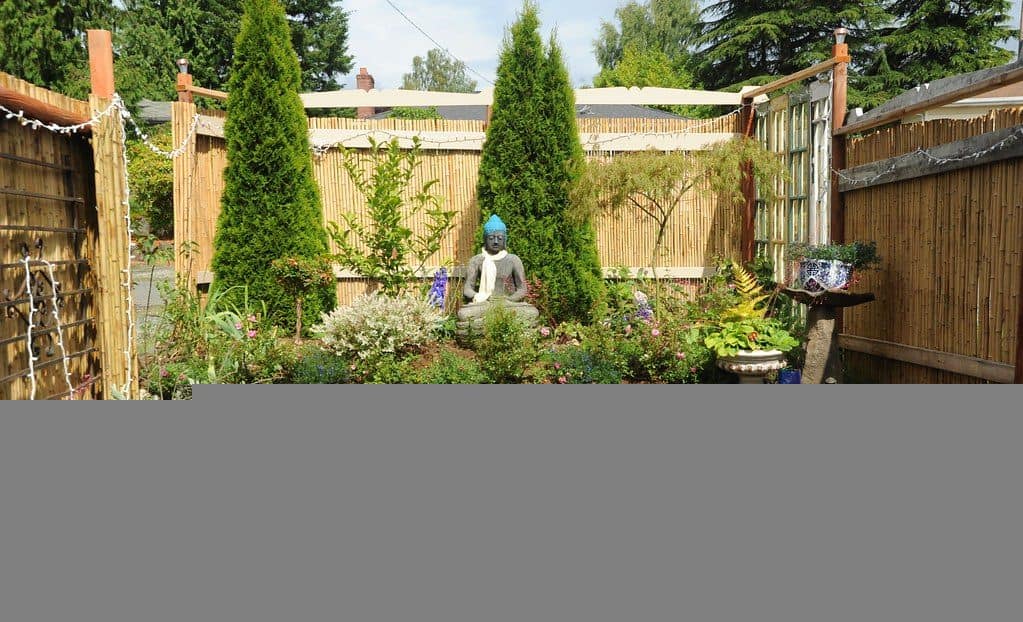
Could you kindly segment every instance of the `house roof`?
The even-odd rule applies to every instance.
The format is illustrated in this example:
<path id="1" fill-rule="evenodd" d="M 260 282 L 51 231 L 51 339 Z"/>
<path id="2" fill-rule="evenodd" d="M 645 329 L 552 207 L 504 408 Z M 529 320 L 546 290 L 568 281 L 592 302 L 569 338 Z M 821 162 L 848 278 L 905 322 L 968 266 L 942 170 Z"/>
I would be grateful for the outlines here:
<path id="1" fill-rule="evenodd" d="M 635 118 L 658 119 L 683 119 L 684 117 L 660 110 L 629 104 L 577 104 L 576 108 L 577 118 Z M 482 121 L 486 119 L 486 106 L 473 106 L 435 106 L 438 113 L 444 120 L 475 120 Z M 388 118 L 391 113 L 389 109 L 368 117 L 372 119 L 381 119 Z"/>

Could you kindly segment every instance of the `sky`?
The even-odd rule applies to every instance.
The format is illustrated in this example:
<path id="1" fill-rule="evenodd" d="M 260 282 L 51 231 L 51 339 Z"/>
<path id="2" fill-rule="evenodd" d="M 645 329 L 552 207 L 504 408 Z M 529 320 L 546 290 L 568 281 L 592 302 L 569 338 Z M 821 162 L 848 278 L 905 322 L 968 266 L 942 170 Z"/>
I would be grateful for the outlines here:
<path id="1" fill-rule="evenodd" d="M 470 67 L 469 76 L 477 82 L 478 89 L 492 86 L 504 32 L 516 19 L 522 5 L 521 0 L 478 0 L 471 2 L 448 0 L 343 0 L 342 5 L 349 13 L 349 51 L 354 57 L 354 73 L 341 79 L 345 88 L 355 88 L 355 74 L 364 66 L 374 77 L 377 89 L 400 88 L 403 74 L 410 72 L 413 56 L 424 56 L 431 48 L 442 47 Z M 624 0 L 537 0 L 542 35 L 546 38 L 555 27 L 573 84 L 577 87 L 590 85 L 598 69 L 592 49 L 601 20 L 616 23 L 614 11 Z M 1021 0 L 1015 0 L 1009 13 L 1013 25 L 1018 31 Z M 398 13 L 389 1 L 437 42 L 438 46 Z M 1008 46 L 1015 52 L 1015 41 Z"/>

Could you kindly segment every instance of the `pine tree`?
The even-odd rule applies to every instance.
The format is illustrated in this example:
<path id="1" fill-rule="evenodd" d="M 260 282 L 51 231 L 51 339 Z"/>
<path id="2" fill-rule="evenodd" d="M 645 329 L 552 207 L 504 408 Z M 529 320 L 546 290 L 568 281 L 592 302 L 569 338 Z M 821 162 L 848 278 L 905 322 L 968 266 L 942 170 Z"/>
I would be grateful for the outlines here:
<path id="1" fill-rule="evenodd" d="M 117 13 L 111 0 L 0 0 L 0 70 L 38 85 L 78 98 L 85 98 L 89 91 L 88 54 L 85 30 L 94 28 L 110 30 Z"/>
<path id="2" fill-rule="evenodd" d="M 573 221 L 568 215 L 568 193 L 571 182 L 581 173 L 582 153 L 575 124 L 574 96 L 557 45 L 545 50 L 539 34 L 539 21 L 535 5 L 527 3 L 505 39 L 498 66 L 492 117 L 481 159 L 478 187 L 481 223 L 495 213 L 508 225 L 509 249 L 522 259 L 528 278 L 538 278 L 552 295 L 553 306 L 546 310 L 554 321 L 586 320 L 600 294 L 600 271 L 591 224 Z"/>
<path id="3" fill-rule="evenodd" d="M 270 262 L 283 257 L 314 258 L 327 252 L 327 235 L 323 225 L 319 193 L 313 177 L 307 134 L 307 122 L 298 92 L 302 81 L 297 57 L 292 45 L 283 7 L 279 0 L 244 0 L 244 15 L 234 50 L 225 127 L 228 163 L 224 173 L 225 184 L 214 247 L 213 268 L 217 288 L 247 285 L 250 299 L 265 301 L 269 318 L 279 325 L 295 325 L 294 302 L 274 279 Z M 305 315 L 315 317 L 332 307 L 336 298 L 332 288 L 322 287 L 305 299 Z"/>
<path id="4" fill-rule="evenodd" d="M 1006 0 L 970 0 L 950 3 L 931 0 L 896 0 L 888 7 L 897 20 L 895 27 L 889 29 L 882 38 L 884 62 L 899 78 L 898 85 L 887 96 L 892 97 L 902 90 L 946 76 L 978 70 L 1003 64 L 1012 60 L 1014 54 L 996 45 L 1015 35 L 1008 27 L 1010 2 Z M 880 67 L 873 73 L 882 74 L 884 69 Z"/>

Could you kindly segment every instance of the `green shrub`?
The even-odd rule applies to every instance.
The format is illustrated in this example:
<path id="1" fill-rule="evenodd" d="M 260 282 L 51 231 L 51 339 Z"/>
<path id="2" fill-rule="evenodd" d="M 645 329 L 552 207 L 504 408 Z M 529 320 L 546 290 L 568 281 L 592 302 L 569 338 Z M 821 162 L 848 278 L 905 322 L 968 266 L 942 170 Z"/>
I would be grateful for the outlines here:
<path id="1" fill-rule="evenodd" d="M 580 345 L 571 345 L 546 351 L 541 357 L 539 369 L 533 374 L 537 382 L 555 384 L 619 384 L 623 379 L 623 374 L 613 350 L 593 349 Z"/>
<path id="2" fill-rule="evenodd" d="M 417 352 L 425 345 L 437 340 L 437 329 L 444 319 L 444 314 L 423 297 L 411 294 L 392 296 L 379 293 L 358 296 L 350 306 L 342 307 L 321 316 L 321 323 L 314 326 L 313 331 L 321 335 L 326 348 L 359 364 L 373 365 L 375 361 L 389 356 L 401 358 Z"/>
<path id="3" fill-rule="evenodd" d="M 420 370 L 417 382 L 424 384 L 484 384 L 488 383 L 488 377 L 482 368 L 479 362 L 472 358 L 464 357 L 449 351 L 443 351 L 436 360 L 426 367 Z"/>
<path id="4" fill-rule="evenodd" d="M 132 218 L 144 219 L 149 226 L 149 233 L 160 239 L 167 239 L 173 237 L 174 230 L 173 193 L 173 161 L 154 152 L 140 139 L 134 139 L 127 142 L 128 160 L 128 173 L 130 181 Z M 154 145 L 166 151 L 173 149 L 171 132 L 169 123 L 152 128 L 149 138 Z"/>
<path id="5" fill-rule="evenodd" d="M 470 343 L 479 358 L 480 366 L 490 383 L 501 384 L 514 384 L 522 382 L 528 370 L 537 360 L 536 334 L 513 311 L 499 305 L 494 305 L 485 313 L 480 334 L 470 334 Z"/>
<path id="6" fill-rule="evenodd" d="M 282 378 L 285 369 L 291 366 L 290 349 L 280 346 L 278 329 L 267 321 L 264 314 L 265 307 L 260 303 L 250 302 L 244 288 L 237 292 L 212 288 L 205 303 L 187 288 L 161 286 L 166 303 L 154 329 L 155 353 L 143 358 L 141 377 L 149 393 L 166 397 L 187 384 L 223 384 L 269 383 Z"/>
<path id="7" fill-rule="evenodd" d="M 294 364 L 290 370 L 286 381 L 295 384 L 346 384 L 351 382 L 351 365 L 347 359 L 336 354 L 322 349 L 317 346 L 298 353 Z"/>

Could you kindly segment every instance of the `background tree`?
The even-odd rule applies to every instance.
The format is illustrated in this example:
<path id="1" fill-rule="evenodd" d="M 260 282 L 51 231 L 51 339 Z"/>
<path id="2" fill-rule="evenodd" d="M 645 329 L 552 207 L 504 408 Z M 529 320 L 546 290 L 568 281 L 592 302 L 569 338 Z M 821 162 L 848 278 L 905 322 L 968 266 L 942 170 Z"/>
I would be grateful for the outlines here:
<path id="1" fill-rule="evenodd" d="M 896 21 L 896 26 L 886 29 L 879 39 L 880 45 L 872 65 L 864 68 L 868 81 L 887 78 L 887 88 L 873 89 L 880 100 L 871 103 L 880 103 L 909 88 L 938 78 L 1000 65 L 1012 60 L 1013 54 L 997 45 L 1001 42 L 1018 34 L 1008 27 L 1010 2 L 1006 0 L 980 0 L 957 2 L 936 2 L 932 0 L 897 0 L 887 4 Z"/>
<path id="2" fill-rule="evenodd" d="M 607 21 L 602 21 L 598 38 L 594 41 L 594 50 L 597 61 L 602 70 L 614 69 L 624 57 L 626 48 L 632 46 L 639 52 L 661 52 L 677 70 L 684 66 L 692 52 L 694 40 L 699 34 L 699 3 L 693 0 L 648 0 L 644 4 L 632 0 L 615 10 L 618 26 Z"/>
<path id="3" fill-rule="evenodd" d="M 118 12 L 110 0 L 0 0 L 0 70 L 41 86 L 78 98 L 85 98 L 90 90 L 86 30 L 92 28 L 110 29 Z"/>
<path id="4" fill-rule="evenodd" d="M 492 116 L 481 158 L 478 186 L 478 199 L 483 221 L 495 213 L 507 224 L 509 235 L 509 250 L 522 258 L 527 276 L 537 279 L 554 294 L 552 308 L 545 310 L 553 321 L 587 320 L 601 292 L 602 284 L 592 228 L 587 220 L 570 218 L 568 196 L 571 185 L 582 171 L 583 159 L 575 122 L 574 95 L 557 44 L 545 48 L 538 31 L 539 23 L 536 6 L 527 2 L 505 38 L 499 61 Z"/>
<path id="5" fill-rule="evenodd" d="M 477 91 L 477 83 L 468 77 L 468 71 L 466 65 L 460 61 L 452 58 L 441 49 L 430 49 L 425 58 L 416 55 L 413 59 L 411 73 L 403 74 L 402 89 L 450 92 L 461 92 L 468 93 Z"/>
<path id="6" fill-rule="evenodd" d="M 302 82 L 298 58 L 292 46 L 284 10 L 279 0 L 245 0 L 241 27 L 234 50 L 225 125 L 228 164 L 224 172 L 225 185 L 214 245 L 213 268 L 217 287 L 222 291 L 233 286 L 248 285 L 250 298 L 265 301 L 269 318 L 277 324 L 290 326 L 296 323 L 294 301 L 275 279 L 270 263 L 279 257 L 314 258 L 327 253 L 327 235 L 323 225 L 319 193 L 313 177 L 305 114 L 298 92 Z M 333 307 L 336 299 L 333 288 L 320 286 L 304 298 L 304 312 L 312 318 Z"/>

